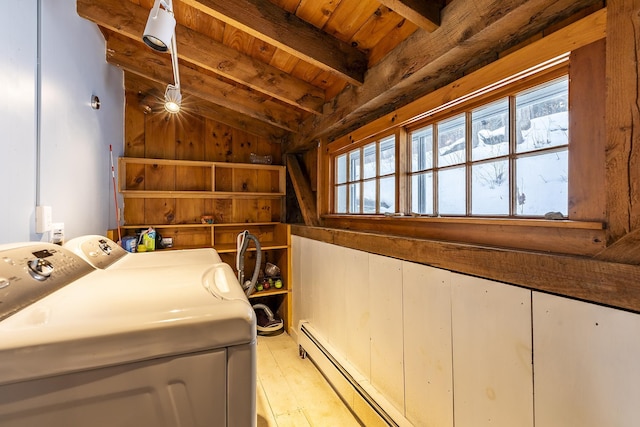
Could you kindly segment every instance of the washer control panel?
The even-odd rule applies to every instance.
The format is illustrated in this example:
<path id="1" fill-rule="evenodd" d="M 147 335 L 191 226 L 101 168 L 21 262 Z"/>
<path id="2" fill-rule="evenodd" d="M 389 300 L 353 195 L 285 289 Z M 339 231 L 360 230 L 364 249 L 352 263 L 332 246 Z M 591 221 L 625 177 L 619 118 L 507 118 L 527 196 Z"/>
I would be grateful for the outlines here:
<path id="1" fill-rule="evenodd" d="M 115 242 L 105 237 L 96 235 L 89 235 L 73 239 L 66 243 L 64 247 L 73 251 L 97 269 L 105 269 L 127 255 L 130 254 Z"/>
<path id="2" fill-rule="evenodd" d="M 5 318 L 43 297 L 93 271 L 93 267 L 72 252 L 57 245 L 46 243 L 24 243 L 26 244 L 6 245 L 0 246 L 0 320 Z"/>

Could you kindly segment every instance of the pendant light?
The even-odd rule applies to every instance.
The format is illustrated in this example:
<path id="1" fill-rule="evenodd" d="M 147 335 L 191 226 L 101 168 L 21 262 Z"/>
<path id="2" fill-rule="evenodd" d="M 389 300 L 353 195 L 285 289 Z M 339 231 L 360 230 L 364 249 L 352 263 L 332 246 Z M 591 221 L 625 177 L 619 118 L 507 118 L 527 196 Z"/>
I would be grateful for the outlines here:
<path id="1" fill-rule="evenodd" d="M 175 33 L 176 20 L 175 19 L 172 6 L 172 0 L 156 0 L 151 10 L 144 31 L 142 39 L 148 46 L 157 51 L 161 52 L 165 52 L 169 51 L 171 55 L 174 80 L 174 84 L 169 84 L 166 89 L 165 94 L 165 110 L 170 113 L 176 113 L 180 111 L 182 96 L 181 97 L 178 64 L 177 47 Z"/>

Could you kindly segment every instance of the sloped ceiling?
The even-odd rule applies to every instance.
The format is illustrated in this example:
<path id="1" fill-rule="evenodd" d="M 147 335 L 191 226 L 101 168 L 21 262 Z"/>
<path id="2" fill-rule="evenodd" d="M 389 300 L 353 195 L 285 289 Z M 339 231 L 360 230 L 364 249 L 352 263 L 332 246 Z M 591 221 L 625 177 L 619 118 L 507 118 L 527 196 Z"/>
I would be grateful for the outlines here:
<path id="1" fill-rule="evenodd" d="M 604 6 L 603 0 L 238 0 L 173 0 L 181 82 L 185 112 L 209 117 L 283 144 L 284 152 L 304 151 L 315 146 L 319 137 L 333 139 L 460 77 L 466 72 L 494 60 L 503 52 L 543 32 Z M 137 90 L 140 108 L 150 111 L 157 109 L 166 85 L 173 81 L 170 55 L 154 52 L 143 44 L 141 37 L 153 0 L 77 0 L 77 13 L 98 25 L 105 37 L 107 61 L 124 69 L 127 90 Z"/>

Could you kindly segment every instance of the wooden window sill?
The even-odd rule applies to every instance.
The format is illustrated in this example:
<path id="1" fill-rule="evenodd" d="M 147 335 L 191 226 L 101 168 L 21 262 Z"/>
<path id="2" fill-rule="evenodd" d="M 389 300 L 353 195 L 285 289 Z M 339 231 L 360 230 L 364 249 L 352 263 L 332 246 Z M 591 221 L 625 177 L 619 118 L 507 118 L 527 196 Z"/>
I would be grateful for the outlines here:
<path id="1" fill-rule="evenodd" d="M 602 230 L 606 228 L 604 222 L 590 221 L 576 221 L 567 219 L 559 220 L 549 220 L 541 218 L 526 218 L 472 217 L 437 217 L 417 215 L 391 214 L 393 215 L 371 214 L 326 214 L 322 215 L 322 219 L 340 218 L 356 220 L 362 219 L 379 220 L 417 221 L 427 223 L 437 223 L 460 224 L 520 226 L 554 228 L 570 228 L 581 229 Z"/>
<path id="2" fill-rule="evenodd" d="M 495 218 L 449 217 L 398 216 L 376 215 L 342 215 L 328 214 L 322 216 L 324 226 L 348 230 L 372 232 L 393 235 L 498 247 L 549 252 L 574 255 L 593 256 L 605 249 L 605 224 L 597 221 L 552 220 L 525 218 Z"/>

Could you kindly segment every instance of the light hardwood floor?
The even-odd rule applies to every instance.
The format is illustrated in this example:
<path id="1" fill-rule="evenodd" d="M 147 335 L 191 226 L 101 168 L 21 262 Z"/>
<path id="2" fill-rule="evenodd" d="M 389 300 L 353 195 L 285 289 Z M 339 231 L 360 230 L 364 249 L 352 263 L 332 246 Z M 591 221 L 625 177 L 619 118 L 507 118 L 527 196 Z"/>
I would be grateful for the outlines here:
<path id="1" fill-rule="evenodd" d="M 318 427 L 360 427 L 360 424 L 343 403 L 321 374 L 309 359 L 301 359 L 298 354 L 298 346 L 290 336 L 284 333 L 273 337 L 258 336 L 257 349 L 257 399 L 258 427 L 303 427 L 307 426 Z"/>

